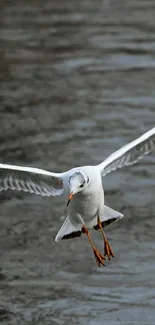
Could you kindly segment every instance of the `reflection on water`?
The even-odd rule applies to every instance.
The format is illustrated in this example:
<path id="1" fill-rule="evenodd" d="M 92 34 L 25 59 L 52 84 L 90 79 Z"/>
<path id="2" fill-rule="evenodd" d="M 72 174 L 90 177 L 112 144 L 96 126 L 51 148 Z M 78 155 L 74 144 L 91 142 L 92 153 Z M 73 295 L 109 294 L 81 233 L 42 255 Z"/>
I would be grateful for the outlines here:
<path id="1" fill-rule="evenodd" d="M 0 25 L 0 144 L 1 162 L 41 167 L 54 171 L 65 170 L 73 166 L 100 162 L 114 150 L 154 126 L 154 113 L 155 99 L 154 95 L 155 43 L 154 39 L 155 23 L 153 12 L 155 5 L 154 1 L 132 1 L 122 4 L 121 2 L 79 1 L 74 0 L 61 3 L 57 1 L 10 2 L 1 2 Z M 154 273 L 154 253 L 155 247 L 154 234 L 155 218 L 154 196 L 155 156 L 151 155 L 135 166 L 114 173 L 104 178 L 107 204 L 124 213 L 125 217 L 121 222 L 108 229 L 108 235 L 116 257 L 103 268 L 97 268 L 86 237 L 56 244 L 54 238 L 62 222 L 64 207 L 61 198 L 41 198 L 20 193 L 1 193 L 0 200 L 1 211 L 0 216 L 0 251 L 1 257 L 0 282 L 1 295 L 0 304 L 0 321 L 4 324 L 80 324 L 140 325 L 155 324 Z M 99 233 L 93 233 L 94 239 L 102 251 L 102 243 Z"/>

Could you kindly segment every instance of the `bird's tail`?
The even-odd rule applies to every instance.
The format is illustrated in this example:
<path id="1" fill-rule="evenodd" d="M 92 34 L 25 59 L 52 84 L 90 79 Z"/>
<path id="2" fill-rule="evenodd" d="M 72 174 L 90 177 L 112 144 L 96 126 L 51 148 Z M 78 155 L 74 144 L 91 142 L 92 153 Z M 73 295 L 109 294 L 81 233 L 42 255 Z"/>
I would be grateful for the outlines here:
<path id="1" fill-rule="evenodd" d="M 57 234 L 55 240 L 57 242 L 61 240 L 62 239 L 66 239 L 78 237 L 81 235 L 82 231 L 82 226 L 81 224 L 73 225 L 70 220 L 69 216 L 67 216 L 65 220 Z"/>
<path id="2" fill-rule="evenodd" d="M 119 220 L 123 218 L 124 216 L 124 215 L 117 211 L 105 205 L 104 207 L 104 211 L 103 216 L 99 216 L 100 218 L 101 224 L 102 222 L 102 227 L 106 227 Z M 97 230 L 99 229 L 99 227 L 97 223 L 97 220 L 95 226 L 94 224 L 94 229 Z"/>
<path id="3" fill-rule="evenodd" d="M 62 239 L 68 239 L 78 237 L 81 235 L 82 231 L 82 224 L 79 223 L 75 224 L 72 223 L 70 218 L 69 215 L 68 215 L 65 220 L 57 234 L 55 240 L 57 242 L 61 240 Z M 103 216 L 100 216 L 100 220 L 102 224 L 102 227 L 106 227 L 124 217 L 123 216 L 121 213 L 114 210 L 105 205 L 104 208 L 104 212 Z M 96 230 L 100 229 L 97 223 L 97 218 L 95 218 L 89 223 L 85 223 L 89 230 L 90 229 L 94 228 Z"/>

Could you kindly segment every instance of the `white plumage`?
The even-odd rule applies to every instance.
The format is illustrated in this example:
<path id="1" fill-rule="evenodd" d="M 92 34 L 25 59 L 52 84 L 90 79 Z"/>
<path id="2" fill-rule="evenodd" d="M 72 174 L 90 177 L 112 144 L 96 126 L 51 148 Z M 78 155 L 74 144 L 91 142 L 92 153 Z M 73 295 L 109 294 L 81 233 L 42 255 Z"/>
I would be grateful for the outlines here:
<path id="1" fill-rule="evenodd" d="M 134 164 L 144 156 L 154 150 L 155 146 L 155 127 L 150 130 L 141 136 L 137 139 L 129 143 L 113 153 L 106 159 L 100 164 L 97 166 L 100 168 L 102 176 L 103 176 L 110 172 L 122 167 L 127 166 Z"/>
<path id="2" fill-rule="evenodd" d="M 74 168 L 64 173 L 54 173 L 44 170 L 35 168 L 0 164 L 0 191 L 8 189 L 33 193 L 43 196 L 51 196 L 60 195 L 64 193 L 66 197 L 72 194 L 75 196 L 68 208 L 68 215 L 56 237 L 56 242 L 62 238 L 67 238 L 79 236 L 81 234 L 83 225 L 84 225 L 89 229 L 93 228 L 97 229 L 97 216 L 99 215 L 103 227 L 123 217 L 122 214 L 105 206 L 104 203 L 104 193 L 102 183 L 102 177 L 108 173 L 122 167 L 134 164 L 145 155 L 149 153 L 155 149 L 155 127 L 154 127 L 143 135 L 111 154 L 110 156 L 97 166 L 86 166 Z"/>
<path id="3" fill-rule="evenodd" d="M 63 179 L 63 173 L 61 174 L 49 172 L 45 170 L 29 167 L 16 166 L 4 164 L 0 164 L 0 191 L 5 190 L 5 191 L 9 189 L 14 190 L 28 192 L 43 196 L 52 196 L 60 195 L 64 192 L 62 177 Z"/>

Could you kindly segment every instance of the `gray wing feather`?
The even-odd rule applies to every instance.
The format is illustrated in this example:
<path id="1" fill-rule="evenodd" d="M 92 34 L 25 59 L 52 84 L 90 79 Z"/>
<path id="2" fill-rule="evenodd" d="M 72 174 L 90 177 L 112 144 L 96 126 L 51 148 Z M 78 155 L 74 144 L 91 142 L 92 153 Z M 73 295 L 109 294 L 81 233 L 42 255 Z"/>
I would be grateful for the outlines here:
<path id="1" fill-rule="evenodd" d="M 39 169 L 34 168 L 30 167 L 24 167 L 0 164 L 0 191 L 4 190 L 5 191 L 9 189 L 14 190 L 28 192 L 43 196 L 51 196 L 60 195 L 64 192 L 63 185 L 62 174 L 53 173 Z"/>
<path id="2" fill-rule="evenodd" d="M 112 154 L 104 161 L 99 165 L 97 166 L 100 168 L 102 176 L 103 176 L 117 169 L 134 164 L 145 155 L 146 155 L 155 150 L 155 127 L 150 130 L 137 139 L 124 146 L 124 147 L 116 151 Z"/>

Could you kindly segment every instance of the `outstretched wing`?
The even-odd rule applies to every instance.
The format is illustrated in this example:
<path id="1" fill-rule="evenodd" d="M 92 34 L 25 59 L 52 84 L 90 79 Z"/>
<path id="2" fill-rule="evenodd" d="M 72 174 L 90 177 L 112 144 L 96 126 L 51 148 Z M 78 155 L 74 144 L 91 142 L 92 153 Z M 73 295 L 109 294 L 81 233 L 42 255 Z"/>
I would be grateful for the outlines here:
<path id="1" fill-rule="evenodd" d="M 63 174 L 54 173 L 44 170 L 30 167 L 14 166 L 12 165 L 0 164 L 0 191 L 5 190 L 5 191 L 9 189 L 14 190 L 28 192 L 43 196 L 52 196 L 61 195 L 63 192 Z"/>
<path id="2" fill-rule="evenodd" d="M 102 176 L 103 176 L 110 172 L 122 167 L 134 164 L 145 155 L 149 153 L 154 150 L 155 150 L 155 127 L 150 130 L 141 136 L 137 139 L 131 142 L 120 149 L 111 154 L 109 157 L 100 164 L 97 166 L 100 168 Z"/>

